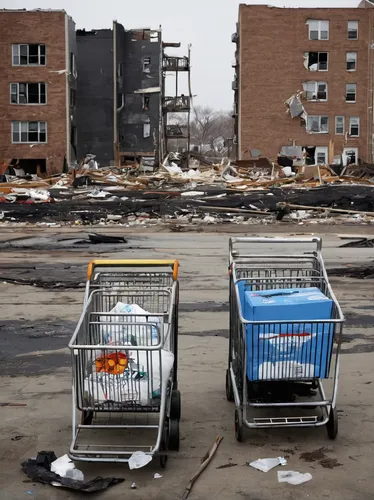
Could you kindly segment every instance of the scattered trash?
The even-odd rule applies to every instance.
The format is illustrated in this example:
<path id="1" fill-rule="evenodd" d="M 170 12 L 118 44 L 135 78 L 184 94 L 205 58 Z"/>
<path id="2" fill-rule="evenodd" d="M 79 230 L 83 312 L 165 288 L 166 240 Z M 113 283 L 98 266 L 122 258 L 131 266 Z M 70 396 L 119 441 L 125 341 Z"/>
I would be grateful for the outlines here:
<path id="1" fill-rule="evenodd" d="M 239 464 L 233 463 L 226 463 L 228 464 L 224 464 L 220 466 L 216 467 L 217 470 L 229 468 L 237 466 Z"/>
<path id="2" fill-rule="evenodd" d="M 159 479 L 163 477 L 163 476 L 158 473 L 154 473 L 154 479 Z"/>
<path id="3" fill-rule="evenodd" d="M 13 437 L 12 436 L 11 441 L 18 441 L 24 438 L 25 437 L 27 436 L 22 435 L 18 435 Z"/>
<path id="4" fill-rule="evenodd" d="M 65 454 L 53 462 L 51 464 L 51 472 L 54 472 L 61 477 L 68 477 L 75 480 L 80 481 L 84 481 L 84 477 L 83 472 L 78 469 L 76 469 L 75 465 L 68 456 L 69 455 Z"/>
<path id="5" fill-rule="evenodd" d="M 104 490 L 111 486 L 121 483 L 125 480 L 121 478 L 108 477 L 108 478 L 99 477 L 87 482 L 76 480 L 69 477 L 62 477 L 51 471 L 51 464 L 58 459 L 53 451 L 43 451 L 38 453 L 36 458 L 30 458 L 21 464 L 23 472 L 33 481 L 54 486 L 87 493 L 91 493 Z"/>
<path id="6" fill-rule="evenodd" d="M 313 476 L 309 473 L 302 473 L 295 471 L 279 471 L 277 472 L 278 478 L 278 482 L 281 483 L 288 483 L 294 485 L 298 485 L 306 482 L 311 480 Z"/>
<path id="7" fill-rule="evenodd" d="M 1 402 L 0 403 L 0 407 L 27 407 L 27 404 L 19 403 Z"/>
<path id="8" fill-rule="evenodd" d="M 26 494 L 31 495 L 35 494 L 34 493 L 32 490 L 28 490 L 27 492 L 26 490 Z"/>
<path id="9" fill-rule="evenodd" d="M 152 461 L 152 456 L 142 451 L 135 451 L 131 456 L 128 463 L 129 465 L 130 470 L 142 468 Z"/>
<path id="10" fill-rule="evenodd" d="M 137 486 L 135 482 L 134 481 L 131 485 L 131 489 L 137 489 Z"/>
<path id="11" fill-rule="evenodd" d="M 275 467 L 279 465 L 283 466 L 287 464 L 287 460 L 283 457 L 280 457 L 276 458 L 271 458 L 259 459 L 248 464 L 250 466 L 258 470 L 263 472 L 267 472 Z"/>
<path id="12" fill-rule="evenodd" d="M 201 464 L 199 468 L 189 482 L 182 496 L 182 500 L 186 500 L 190 494 L 192 490 L 194 484 L 199 477 L 213 458 L 220 444 L 223 439 L 224 438 L 218 435 L 215 440 L 215 441 L 211 447 L 201 460 Z"/>

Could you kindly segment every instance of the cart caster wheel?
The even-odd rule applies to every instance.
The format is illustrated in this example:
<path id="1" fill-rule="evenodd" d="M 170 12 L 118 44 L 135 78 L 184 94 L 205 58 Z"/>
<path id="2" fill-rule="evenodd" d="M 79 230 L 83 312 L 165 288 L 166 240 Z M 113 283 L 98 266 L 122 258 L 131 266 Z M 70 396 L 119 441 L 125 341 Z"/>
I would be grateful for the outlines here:
<path id="1" fill-rule="evenodd" d="M 94 413 L 89 411 L 82 411 L 81 414 L 81 424 L 84 425 L 91 425 L 92 423 Z"/>
<path id="2" fill-rule="evenodd" d="M 243 438 L 243 419 L 242 412 L 236 408 L 235 413 L 235 436 L 238 442 L 242 442 Z"/>
<path id="3" fill-rule="evenodd" d="M 173 420 L 180 420 L 181 416 L 181 396 L 180 391 L 176 390 L 173 390 L 171 395 L 170 412 L 170 419 Z"/>
<path id="4" fill-rule="evenodd" d="M 174 451 L 179 451 L 180 441 L 179 424 L 179 420 L 174 420 L 170 419 L 169 424 L 169 436 L 168 449 Z"/>
<path id="5" fill-rule="evenodd" d="M 160 466 L 162 469 L 166 469 L 165 468 L 167 464 L 168 459 L 168 455 L 166 453 L 161 455 L 160 456 Z"/>
<path id="6" fill-rule="evenodd" d="M 234 400 L 234 396 L 232 386 L 232 382 L 231 380 L 230 369 L 226 370 L 226 397 L 228 401 L 233 402 Z"/>
<path id="7" fill-rule="evenodd" d="M 334 440 L 336 439 L 338 432 L 338 417 L 337 408 L 332 408 L 330 412 L 330 415 L 329 420 L 327 423 L 327 431 L 329 439 Z"/>

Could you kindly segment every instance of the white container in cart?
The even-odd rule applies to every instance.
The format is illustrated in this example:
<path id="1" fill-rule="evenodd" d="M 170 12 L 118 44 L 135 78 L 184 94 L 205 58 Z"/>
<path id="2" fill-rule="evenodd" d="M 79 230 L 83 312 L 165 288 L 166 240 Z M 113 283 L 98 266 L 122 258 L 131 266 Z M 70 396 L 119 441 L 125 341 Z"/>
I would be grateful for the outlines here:
<path id="1" fill-rule="evenodd" d="M 332 351 L 333 329 L 331 324 L 320 322 L 324 319 L 331 319 L 333 302 L 316 287 L 303 288 L 274 289 L 257 291 L 247 290 L 245 286 L 241 295 L 243 316 L 246 320 L 261 323 L 255 324 L 247 324 L 246 328 L 247 342 L 247 375 L 249 380 L 307 378 L 326 378 L 328 375 Z M 307 320 L 319 320 L 318 323 L 308 323 Z M 303 321 L 303 323 L 292 323 L 292 321 Z M 280 324 L 279 321 L 288 321 Z M 279 323 L 267 323 L 276 321 Z"/>

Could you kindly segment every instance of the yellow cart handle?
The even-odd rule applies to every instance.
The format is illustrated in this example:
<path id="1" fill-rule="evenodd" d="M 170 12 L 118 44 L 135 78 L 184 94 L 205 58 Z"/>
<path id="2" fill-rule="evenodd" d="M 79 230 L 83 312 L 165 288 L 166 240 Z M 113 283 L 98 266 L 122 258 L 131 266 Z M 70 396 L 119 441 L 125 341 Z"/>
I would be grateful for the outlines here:
<path id="1" fill-rule="evenodd" d="M 112 260 L 94 260 L 89 263 L 88 267 L 87 276 L 87 280 L 90 281 L 95 267 L 131 267 L 129 266 L 138 267 L 161 267 L 170 266 L 173 271 L 173 280 L 176 281 L 178 277 L 179 264 L 178 260 L 150 260 L 146 259 L 144 260 L 140 259 L 118 260 Z"/>

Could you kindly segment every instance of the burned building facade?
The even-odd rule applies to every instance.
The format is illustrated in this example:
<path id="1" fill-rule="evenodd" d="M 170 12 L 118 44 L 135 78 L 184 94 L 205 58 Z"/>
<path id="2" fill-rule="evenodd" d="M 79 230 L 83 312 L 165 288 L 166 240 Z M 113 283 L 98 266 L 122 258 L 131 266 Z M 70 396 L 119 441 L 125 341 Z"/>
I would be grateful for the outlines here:
<path id="1" fill-rule="evenodd" d="M 364 1 L 356 8 L 278 8 L 261 5 L 240 5 L 237 32 L 233 34 L 232 40 L 236 45 L 233 88 L 235 95 L 235 126 L 237 158 L 247 158 L 255 148 L 269 158 L 275 159 L 279 153 L 293 147 L 307 164 L 340 162 L 344 164 L 362 161 L 373 163 L 373 75 L 374 11 L 370 2 Z"/>
<path id="2" fill-rule="evenodd" d="M 148 157 L 158 161 L 159 148 L 161 88 L 161 31 L 148 29 L 134 30 L 125 30 L 121 24 L 114 22 L 112 30 L 77 30 L 77 60 L 79 69 L 77 98 L 78 140 L 78 153 L 81 158 L 87 153 L 95 154 L 99 163 L 103 165 L 120 164 L 128 159 Z"/>
<path id="3" fill-rule="evenodd" d="M 0 104 L 2 118 L 0 124 L 0 160 L 3 172 L 9 165 L 31 174 L 39 172 L 51 175 L 62 171 L 64 167 L 76 159 L 76 124 L 75 119 L 76 62 L 75 27 L 73 20 L 62 10 L 38 10 L 33 11 L 19 10 L 0 10 L 0 70 L 2 77 L 1 81 Z"/>

